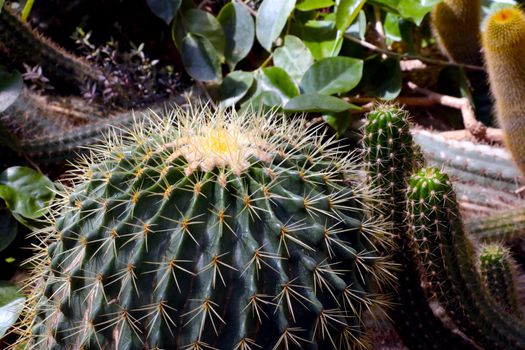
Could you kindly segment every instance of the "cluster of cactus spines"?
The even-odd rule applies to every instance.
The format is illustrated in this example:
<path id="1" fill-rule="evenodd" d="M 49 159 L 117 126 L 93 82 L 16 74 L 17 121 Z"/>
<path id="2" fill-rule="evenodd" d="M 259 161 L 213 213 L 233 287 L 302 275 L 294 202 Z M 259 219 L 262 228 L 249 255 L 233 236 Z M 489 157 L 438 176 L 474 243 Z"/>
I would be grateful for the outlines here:
<path id="1" fill-rule="evenodd" d="M 445 326 L 442 320 L 435 315 L 427 300 L 426 294 L 422 287 L 419 270 L 414 262 L 415 258 L 411 246 L 411 241 L 406 234 L 407 228 L 405 220 L 407 181 L 418 165 L 418 155 L 411 136 L 406 112 L 399 108 L 387 105 L 379 107 L 368 115 L 363 137 L 363 159 L 370 186 L 378 192 L 382 201 L 375 204 L 374 214 L 388 217 L 389 228 L 394 236 L 395 248 L 392 260 L 400 265 L 396 275 L 400 287 L 393 290 L 394 300 L 392 310 L 389 314 L 403 343 L 410 348 L 417 349 L 468 349 L 472 347 L 468 341 Z"/>
<path id="2" fill-rule="evenodd" d="M 476 253 L 473 245 L 464 232 L 458 207 L 452 187 L 447 175 L 434 168 L 425 168 L 412 176 L 407 192 L 407 212 L 410 223 L 410 230 L 426 282 L 434 295 L 460 330 L 483 348 L 492 349 L 520 349 L 525 347 L 525 324 L 518 318 L 503 312 L 483 286 L 475 260 Z"/>
<path id="3" fill-rule="evenodd" d="M 511 313 L 519 317 L 523 316 L 520 304 L 516 282 L 517 274 L 517 266 L 508 248 L 498 243 L 492 243 L 481 246 L 479 260 L 482 281 L 492 297 L 500 306 L 506 312 Z"/>
<path id="4" fill-rule="evenodd" d="M 488 145 L 477 144 L 467 141 L 450 140 L 438 133 L 417 129 L 412 131 L 414 141 L 420 148 L 429 165 L 441 168 L 449 175 L 454 183 L 456 191 L 462 207 L 469 214 L 484 214 L 498 210 L 506 210 L 513 207 L 523 205 L 524 201 L 516 192 L 520 187 L 521 173 L 515 165 L 510 155 L 505 149 L 492 147 Z"/>
<path id="5" fill-rule="evenodd" d="M 380 222 L 368 214 L 370 209 L 362 202 L 372 193 L 359 181 L 361 172 L 352 155 L 326 140 L 318 129 L 307 129 L 305 120 L 290 121 L 276 115 L 246 114 L 220 111 L 210 112 L 208 108 L 184 110 L 177 108 L 171 116 L 161 119 L 149 114 L 148 125 L 138 123 L 126 134 L 108 138 L 104 144 L 94 147 L 90 156 L 72 172 L 73 186 L 51 210 L 49 227 L 36 234 L 43 243 L 33 261 L 37 266 L 27 287 L 30 292 L 24 318 L 19 327 L 33 349 L 86 349 L 90 348 L 147 349 L 352 349 L 366 346 L 367 334 L 364 328 L 364 313 L 386 302 L 377 287 L 392 282 L 391 264 L 377 253 L 377 245 L 389 245 L 390 238 Z"/>
<path id="6" fill-rule="evenodd" d="M 477 65 L 481 64 L 480 39 L 480 27 L 481 7 L 480 0 L 444 0 L 436 5 L 431 12 L 432 23 L 436 39 L 440 48 L 451 60 L 456 62 Z M 457 33 L 459 28 L 461 28 L 461 34 Z"/>
<path id="7" fill-rule="evenodd" d="M 522 238 L 525 231 L 525 208 L 517 207 L 509 210 L 501 211 L 495 213 L 484 217 L 473 218 L 464 222 L 468 232 L 479 241 L 485 243 L 494 243 L 498 242 L 511 243 L 516 240 Z"/>
<path id="8" fill-rule="evenodd" d="M 51 78 L 53 85 L 67 84 L 75 88 L 82 86 L 87 81 L 98 82 L 101 73 L 98 70 L 79 58 L 69 53 L 30 28 L 27 24 L 23 23 L 13 11 L 7 6 L 4 7 L 0 13 L 0 50 L 10 58 L 12 62 L 22 65 L 23 63 L 35 65 L 41 65 L 47 77 Z"/>
<path id="9" fill-rule="evenodd" d="M 522 174 L 525 174 L 525 141 L 523 137 L 525 133 L 525 118 L 523 112 L 525 105 L 524 99 L 525 93 L 525 72 L 523 68 L 525 64 L 525 14 L 517 7 L 503 9 L 490 16 L 486 22 L 482 37 L 482 41 L 486 65 L 488 71 L 492 94 L 495 100 L 497 120 L 504 133 L 504 140 Z"/>

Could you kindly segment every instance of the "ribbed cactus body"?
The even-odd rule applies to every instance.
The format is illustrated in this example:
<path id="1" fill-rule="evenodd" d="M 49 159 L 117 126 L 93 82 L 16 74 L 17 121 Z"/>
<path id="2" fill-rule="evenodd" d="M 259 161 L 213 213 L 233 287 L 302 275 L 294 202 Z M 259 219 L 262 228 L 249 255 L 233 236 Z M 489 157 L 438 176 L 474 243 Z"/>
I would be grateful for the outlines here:
<path id="1" fill-rule="evenodd" d="M 435 34 L 441 50 L 453 61 L 468 64 L 480 64 L 481 60 L 480 45 L 480 19 L 481 7 L 480 0 L 444 0 L 436 5 L 433 9 L 431 15 Z"/>
<path id="2" fill-rule="evenodd" d="M 516 268 L 516 263 L 513 259 L 509 250 L 501 244 L 495 243 L 482 246 L 479 258 L 480 262 L 480 269 L 482 280 L 485 286 L 494 300 L 507 312 L 512 313 L 517 316 L 521 316 L 522 314 L 520 307 L 517 289 L 515 280 L 517 275 Z"/>
<path id="3" fill-rule="evenodd" d="M 413 142 L 406 112 L 395 106 L 379 106 L 369 114 L 363 132 L 363 158 L 372 191 L 376 191 L 380 201 L 373 204 L 374 212 L 387 218 L 388 228 L 394 236 L 395 248 L 389 250 L 386 254 L 392 254 L 392 260 L 401 267 L 395 272 L 400 286 L 393 291 L 394 304 L 389 315 L 405 345 L 412 349 L 469 349 L 473 346 L 465 339 L 445 326 L 442 321 L 434 313 L 428 302 L 426 294 L 421 285 L 421 278 L 410 239 L 407 233 L 408 229 L 406 221 L 406 190 L 407 182 L 420 161 L 420 155 Z"/>
<path id="4" fill-rule="evenodd" d="M 499 124 L 504 132 L 505 142 L 521 172 L 525 174 L 525 83 L 525 29 L 525 14 L 517 8 L 508 8 L 496 12 L 487 20 L 482 38 L 486 64 L 490 80 L 491 90 L 496 103 L 496 110 Z"/>
<path id="5" fill-rule="evenodd" d="M 464 232 L 455 195 L 447 175 L 434 168 L 424 168 L 412 176 L 408 190 L 408 214 L 410 218 L 410 233 L 413 237 L 425 278 L 431 290 L 460 330 L 482 347 L 488 349 L 525 349 L 525 327 L 521 320 L 506 313 L 501 312 L 501 308 L 497 305 L 482 284 L 475 260 L 476 254 L 473 246 Z"/>
<path id="6" fill-rule="evenodd" d="M 345 183 L 352 180 L 353 166 L 346 153 L 333 148 L 313 132 L 306 132 L 304 122 L 285 122 L 272 115 L 250 117 L 201 111 L 185 112 L 177 110 L 177 118 L 147 127 L 136 126 L 123 143 L 118 135 L 93 152 L 93 159 L 85 166 L 80 166 L 75 177 L 77 183 L 54 212 L 54 225 L 43 239 L 42 260 L 30 285 L 34 285 L 26 318 L 32 347 L 40 349 L 289 349 L 353 349 L 366 345 L 362 314 L 377 303 L 375 293 L 377 285 L 388 278 L 388 271 L 372 245 L 388 243 L 379 225 L 367 216 L 367 209 L 360 204 L 366 191 L 363 184 L 347 187 Z"/>

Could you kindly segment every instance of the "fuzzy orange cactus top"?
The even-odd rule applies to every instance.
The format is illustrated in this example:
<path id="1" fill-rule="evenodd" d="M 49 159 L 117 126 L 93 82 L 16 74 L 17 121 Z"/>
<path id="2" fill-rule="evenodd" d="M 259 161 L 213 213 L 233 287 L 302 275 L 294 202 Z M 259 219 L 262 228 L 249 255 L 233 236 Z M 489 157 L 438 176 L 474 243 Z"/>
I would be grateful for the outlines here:
<path id="1" fill-rule="evenodd" d="M 525 15 L 519 8 L 506 8 L 491 15 L 487 21 L 482 36 L 482 44 L 484 49 L 485 61 L 489 76 L 492 94 L 494 98 L 498 122 L 504 133 L 504 141 L 521 172 L 525 175 Z"/>

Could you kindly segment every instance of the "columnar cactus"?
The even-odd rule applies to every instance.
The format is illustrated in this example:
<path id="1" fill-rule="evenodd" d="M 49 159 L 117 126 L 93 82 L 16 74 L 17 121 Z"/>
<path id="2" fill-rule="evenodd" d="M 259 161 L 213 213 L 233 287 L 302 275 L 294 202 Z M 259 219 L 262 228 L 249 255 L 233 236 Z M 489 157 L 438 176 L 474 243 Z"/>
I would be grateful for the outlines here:
<path id="1" fill-rule="evenodd" d="M 425 278 L 432 291 L 459 329 L 471 339 L 486 349 L 525 349 L 525 324 L 518 318 L 502 312 L 482 284 L 475 260 L 475 249 L 464 232 L 454 192 L 447 176 L 434 168 L 424 168 L 412 176 L 408 190 L 408 212 L 410 219 L 410 232 L 414 241 Z"/>
<path id="2" fill-rule="evenodd" d="M 515 278 L 516 280 L 517 271 L 516 263 L 512 257 L 509 249 L 501 244 L 495 243 L 483 245 L 480 252 L 480 269 L 482 281 L 492 297 L 503 309 L 505 312 L 509 312 L 522 317 Z"/>
<path id="3" fill-rule="evenodd" d="M 421 285 L 421 280 L 414 252 L 411 248 L 411 241 L 407 235 L 406 214 L 406 186 L 411 174 L 415 171 L 419 156 L 411 136 L 406 112 L 395 106 L 380 106 L 368 115 L 367 122 L 364 128 L 363 145 L 363 158 L 370 185 L 380 198 L 380 202 L 374 204 L 374 213 L 386 216 L 389 229 L 394 235 L 395 246 L 392 260 L 401 266 L 396 273 L 400 287 L 394 290 L 394 305 L 389 315 L 405 345 L 412 349 L 472 349 L 470 342 L 448 329 L 434 313 L 428 302 L 426 294 Z"/>
<path id="4" fill-rule="evenodd" d="M 525 133 L 525 87 L 523 83 L 525 79 L 525 32 L 525 15 L 519 8 L 506 8 L 495 13 L 488 18 L 482 37 L 486 65 L 489 75 L 492 93 L 495 100 L 498 122 L 504 133 L 504 140 L 522 174 L 525 174 L 525 141 L 523 137 Z"/>
<path id="5" fill-rule="evenodd" d="M 441 49 L 452 61 L 470 64 L 480 64 L 481 60 L 480 45 L 479 41 L 480 35 L 480 19 L 481 7 L 480 0 L 444 0 L 436 5 L 433 9 L 431 14 L 434 31 L 436 38 Z M 458 33 L 458 29 L 461 29 L 461 34 Z"/>
<path id="6" fill-rule="evenodd" d="M 375 247 L 389 243 L 389 238 L 378 221 L 368 215 L 368 208 L 361 204 L 369 194 L 350 155 L 323 138 L 319 130 L 307 130 L 304 120 L 287 121 L 275 115 L 238 115 L 234 112 L 211 112 L 205 108 L 186 112 L 178 108 L 167 121 L 154 120 L 147 125 L 135 125 L 132 131 L 123 135 L 116 131 L 72 175 L 75 184 L 53 211 L 49 227 L 39 234 L 42 242 L 33 278 L 28 285 L 30 293 L 26 316 L 20 325 L 32 349 L 282 349 L 352 349 L 366 346 L 363 313 L 384 302 L 378 295 L 378 286 L 391 281 L 390 264 L 379 256 Z"/>

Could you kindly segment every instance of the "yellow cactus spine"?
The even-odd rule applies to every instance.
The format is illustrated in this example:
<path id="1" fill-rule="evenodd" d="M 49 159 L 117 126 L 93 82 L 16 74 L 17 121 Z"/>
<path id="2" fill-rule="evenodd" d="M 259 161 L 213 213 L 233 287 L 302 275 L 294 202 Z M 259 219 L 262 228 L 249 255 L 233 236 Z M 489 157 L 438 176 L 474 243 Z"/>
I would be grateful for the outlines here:
<path id="1" fill-rule="evenodd" d="M 435 6 L 432 12 L 432 20 L 434 32 L 438 42 L 439 46 L 443 53 L 453 61 L 468 64 L 472 64 L 476 65 L 481 63 L 480 45 L 479 41 L 480 35 L 480 0 L 445 0 Z"/>
<path id="2" fill-rule="evenodd" d="M 525 15 L 519 8 L 506 8 L 491 15 L 487 21 L 482 36 L 482 43 L 484 50 L 486 66 L 488 71 L 492 94 L 494 98 L 498 122 L 504 133 L 504 140 L 522 174 L 525 174 Z"/>

